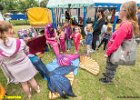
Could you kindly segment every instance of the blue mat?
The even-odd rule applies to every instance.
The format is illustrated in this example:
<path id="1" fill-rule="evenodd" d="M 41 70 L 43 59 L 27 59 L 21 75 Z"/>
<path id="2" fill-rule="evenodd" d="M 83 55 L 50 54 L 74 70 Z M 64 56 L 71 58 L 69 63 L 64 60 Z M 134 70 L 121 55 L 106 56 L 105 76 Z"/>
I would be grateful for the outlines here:
<path id="1" fill-rule="evenodd" d="M 56 59 L 55 58 L 52 62 L 47 64 L 46 67 L 49 71 L 52 71 L 58 67 L 59 67 L 59 66 Z M 76 66 L 77 67 L 74 71 L 74 75 L 77 75 L 78 70 L 79 66 L 79 59 L 74 60 L 72 61 L 72 65 Z M 46 77 L 45 80 L 47 80 Z"/>

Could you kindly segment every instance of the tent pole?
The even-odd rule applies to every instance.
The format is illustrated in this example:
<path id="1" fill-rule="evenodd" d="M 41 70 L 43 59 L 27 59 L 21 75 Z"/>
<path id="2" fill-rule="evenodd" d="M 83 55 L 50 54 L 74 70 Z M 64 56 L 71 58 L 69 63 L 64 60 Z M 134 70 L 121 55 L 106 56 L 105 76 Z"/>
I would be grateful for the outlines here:
<path id="1" fill-rule="evenodd" d="M 83 11 L 84 13 L 84 18 L 83 16 L 84 20 L 84 28 L 86 24 L 86 16 L 87 10 L 85 6 L 83 10 L 85 11 Z"/>
<path id="2" fill-rule="evenodd" d="M 115 31 L 115 27 L 118 19 L 118 13 L 120 9 L 120 6 L 117 6 L 115 16 L 113 26 L 113 33 Z"/>
<path id="3" fill-rule="evenodd" d="M 78 8 L 78 24 L 80 20 L 80 8 Z"/>
<path id="4" fill-rule="evenodd" d="M 52 14 L 53 27 L 56 28 L 56 23 L 54 11 L 54 8 L 51 8 Z"/>

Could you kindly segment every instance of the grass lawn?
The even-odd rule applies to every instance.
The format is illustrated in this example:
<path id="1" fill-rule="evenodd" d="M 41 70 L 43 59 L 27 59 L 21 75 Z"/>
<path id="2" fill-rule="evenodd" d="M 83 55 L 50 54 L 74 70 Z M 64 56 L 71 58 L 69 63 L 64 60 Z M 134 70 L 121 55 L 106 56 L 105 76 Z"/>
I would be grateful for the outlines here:
<path id="1" fill-rule="evenodd" d="M 78 73 L 75 78 L 73 86 L 74 93 L 78 96 L 74 98 L 68 98 L 68 100 L 128 100 L 140 100 L 140 51 L 140 46 L 139 44 L 137 55 L 137 61 L 135 66 L 119 66 L 119 68 L 117 70 L 113 84 L 102 84 L 98 81 L 101 76 L 102 76 L 102 72 L 104 72 L 105 64 L 106 60 L 104 56 L 104 52 L 101 47 L 100 50 L 96 52 L 91 55 L 93 59 L 94 59 L 99 63 L 100 67 L 100 74 L 97 76 L 95 76 L 91 74 L 84 70 L 80 69 L 79 68 Z M 22 96 L 22 100 L 28 100 L 22 90 L 19 84 L 18 85 L 12 84 L 7 85 L 6 82 L 7 82 L 1 70 L 0 71 L 0 81 L 6 89 L 8 95 L 17 95 Z M 37 94 L 33 91 L 33 95 L 31 99 L 29 100 L 48 100 L 48 93 L 47 82 L 41 78 L 41 77 L 38 73 L 35 77 L 35 78 L 38 82 L 41 88 L 41 93 Z M 45 64 L 46 64 L 52 61 L 54 57 L 54 55 L 52 51 L 50 51 L 45 53 L 42 59 Z M 22 28 L 26 28 L 29 26 L 17 26 L 13 28 L 15 28 L 15 31 L 18 31 L 16 30 Z M 134 97 L 134 98 L 118 98 L 116 98 L 120 96 L 130 97 Z M 85 49 L 83 48 L 85 47 L 81 47 L 80 53 L 83 53 Z M 64 100 L 60 98 L 56 100 Z M 138 97 L 139 97 L 139 98 L 135 98 L 136 97 Z"/>

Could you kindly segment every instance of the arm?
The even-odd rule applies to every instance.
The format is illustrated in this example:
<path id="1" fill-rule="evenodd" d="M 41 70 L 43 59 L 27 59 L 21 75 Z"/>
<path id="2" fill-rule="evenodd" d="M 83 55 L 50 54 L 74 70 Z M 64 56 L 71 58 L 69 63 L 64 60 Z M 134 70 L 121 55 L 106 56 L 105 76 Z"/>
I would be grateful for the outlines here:
<path id="1" fill-rule="evenodd" d="M 106 52 L 107 57 L 108 56 L 109 56 L 118 49 L 118 48 L 127 36 L 128 34 L 131 30 L 132 26 L 130 25 L 127 24 L 129 23 L 123 23 L 120 28 L 116 31 L 114 31 L 116 32 L 112 34 L 116 35 L 114 38 L 114 40 L 112 44 L 111 43 Z M 110 42 L 109 41 L 109 43 L 110 43 Z"/>
<path id="2" fill-rule="evenodd" d="M 29 52 L 29 48 L 24 41 L 25 40 L 20 39 L 21 43 L 21 47 L 22 47 L 26 55 L 27 54 L 28 56 Z"/>
<path id="3" fill-rule="evenodd" d="M 74 34 L 73 32 L 70 36 L 70 38 L 73 38 Z"/>

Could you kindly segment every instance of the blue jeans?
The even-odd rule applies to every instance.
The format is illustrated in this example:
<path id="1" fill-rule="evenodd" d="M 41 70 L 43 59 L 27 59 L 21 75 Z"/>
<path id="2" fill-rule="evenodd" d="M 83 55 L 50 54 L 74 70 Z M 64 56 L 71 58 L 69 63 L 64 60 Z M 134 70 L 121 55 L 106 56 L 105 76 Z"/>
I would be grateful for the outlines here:
<path id="1" fill-rule="evenodd" d="M 66 46 L 68 51 L 71 47 L 71 39 L 67 39 L 66 42 Z"/>

